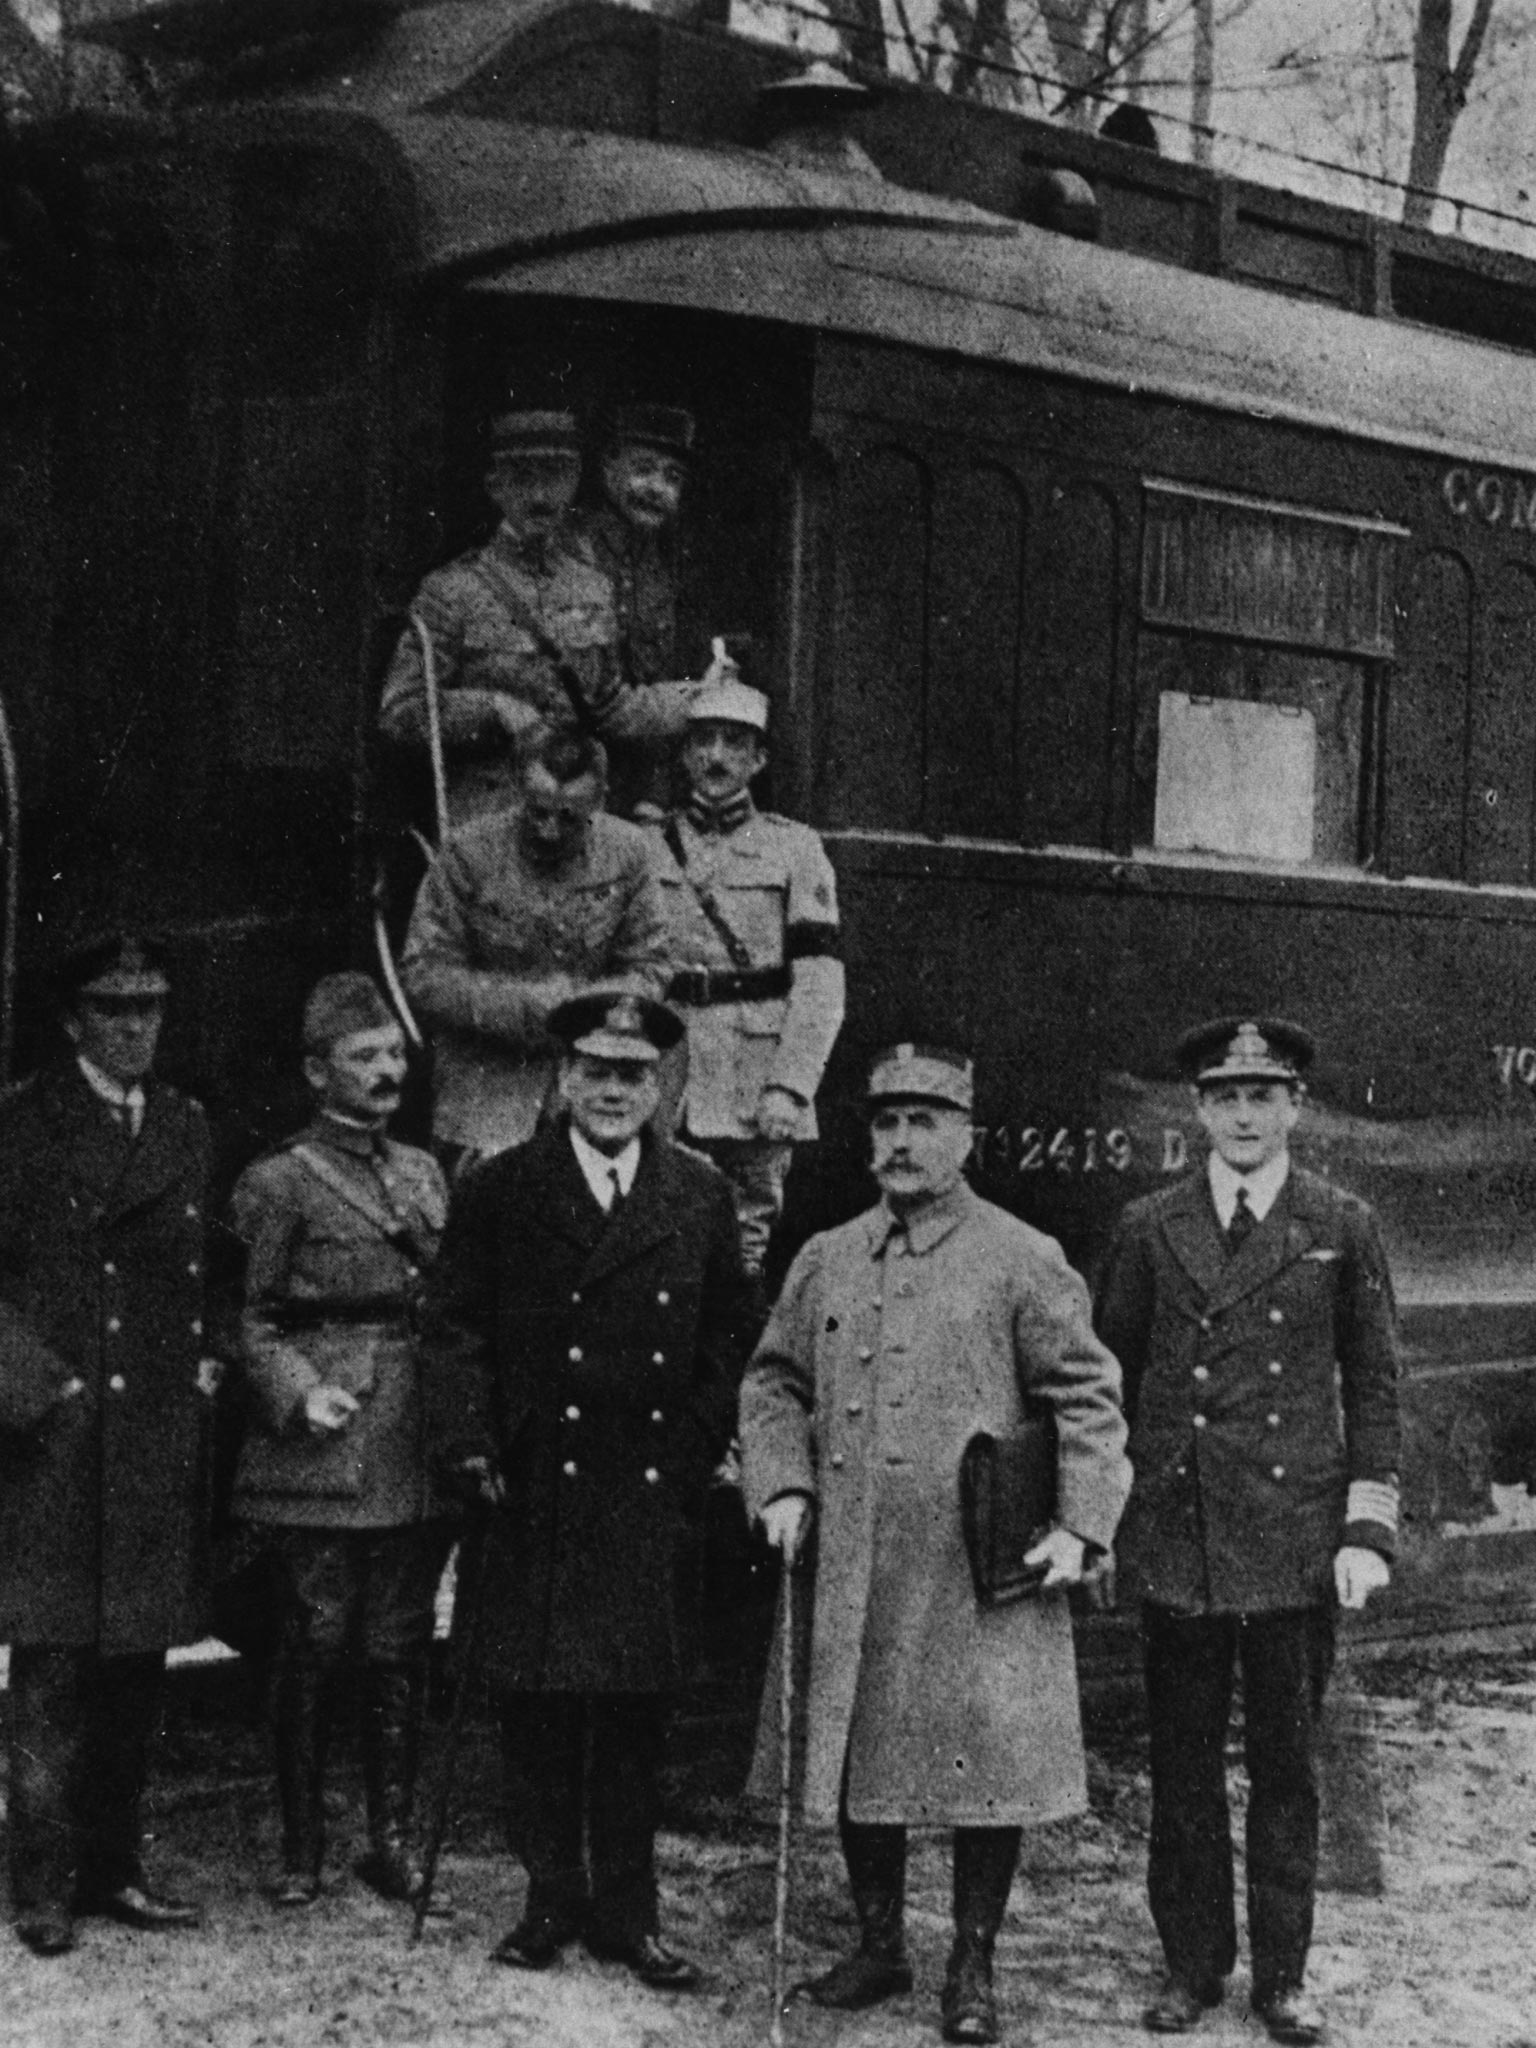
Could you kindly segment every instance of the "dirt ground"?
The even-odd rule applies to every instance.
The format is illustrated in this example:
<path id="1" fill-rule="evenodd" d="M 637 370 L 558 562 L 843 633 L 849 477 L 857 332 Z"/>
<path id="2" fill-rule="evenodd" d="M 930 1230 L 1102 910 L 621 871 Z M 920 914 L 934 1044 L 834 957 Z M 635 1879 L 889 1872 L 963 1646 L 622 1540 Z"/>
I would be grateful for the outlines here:
<path id="1" fill-rule="evenodd" d="M 723 1720 L 704 1766 L 674 1774 L 662 1859 L 667 1932 L 704 1965 L 705 1988 L 691 1998 L 655 1995 L 576 1950 L 539 1977 L 495 1967 L 486 1952 L 519 1910 L 522 1877 L 498 1841 L 493 1744 L 484 1725 L 468 1729 L 454 1830 L 442 1871 L 456 1910 L 411 1948 L 402 1912 L 374 1899 L 348 1872 L 362 1826 L 355 1760 L 345 1748 L 336 1767 L 330 1886 L 310 1912 L 280 1916 L 265 1900 L 276 1836 L 260 1717 L 244 1686 L 224 1682 L 216 1698 L 195 1686 L 179 1688 L 156 1787 L 154 1871 L 207 1901 L 202 1933 L 150 1938 L 101 1922 L 85 1922 L 73 1956 L 38 1961 L 0 1932 L 0 2043 L 36 2048 L 305 2048 L 397 2043 L 399 2048 L 608 2048 L 753 2048 L 769 2039 L 768 1940 L 773 1894 L 773 1840 L 725 1791 L 738 1764 L 742 1729 Z M 1362 1673 L 1377 1738 L 1388 1840 L 1383 1896 L 1322 1896 L 1310 1981 L 1329 2008 L 1334 2041 L 1366 2048 L 1536 2048 L 1536 1645 L 1528 1654 L 1377 1665 Z M 1091 1712 L 1091 1812 L 1029 1836 L 998 1958 L 1007 2041 L 1070 2048 L 1139 2036 L 1139 2010 L 1158 1973 L 1143 1885 L 1148 1789 L 1135 1712 L 1111 1706 Z M 936 1998 L 948 1936 L 948 1859 L 940 1844 L 920 1844 L 913 1862 L 909 1927 L 918 1981 L 914 1994 L 869 2014 L 842 2018 L 797 2005 L 784 2023 L 791 2048 L 904 2048 L 937 2040 Z M 834 1843 L 805 1835 L 794 1846 L 791 1973 L 819 1969 L 852 1937 L 852 1923 Z M 1227 2005 L 1203 2024 L 1196 2038 L 1231 2048 L 1266 2038 L 1248 2016 L 1241 1967 Z"/>

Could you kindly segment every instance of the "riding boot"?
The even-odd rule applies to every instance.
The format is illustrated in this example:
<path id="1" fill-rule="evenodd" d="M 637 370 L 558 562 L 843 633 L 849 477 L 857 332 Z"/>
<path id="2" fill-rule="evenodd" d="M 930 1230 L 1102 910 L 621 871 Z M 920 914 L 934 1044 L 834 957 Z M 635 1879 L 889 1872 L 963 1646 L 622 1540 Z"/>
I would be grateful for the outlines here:
<path id="1" fill-rule="evenodd" d="M 280 1659 L 274 1679 L 273 1708 L 276 1772 L 282 1821 L 282 1873 L 274 1897 L 278 1905 L 296 1907 L 311 1904 L 320 1894 L 324 1846 L 323 1786 L 329 1719 L 330 1671 L 312 1656 Z"/>
<path id="2" fill-rule="evenodd" d="M 913 1979 L 904 1944 L 904 1900 L 907 1832 L 900 1825 L 860 1825 L 844 1817 L 840 1818 L 840 1834 L 861 1935 L 859 1948 L 822 1974 L 796 1988 L 816 2004 L 841 2009 L 860 2009 L 912 1988 Z"/>
<path id="3" fill-rule="evenodd" d="M 411 1824 L 425 1694 L 425 1671 L 390 1665 L 368 1665 L 364 1670 L 362 1740 L 369 1851 L 355 1866 L 356 1874 L 387 1900 L 412 1901 L 420 1890 L 421 1872 L 411 1853 Z"/>
<path id="4" fill-rule="evenodd" d="M 944 2040 L 961 2043 L 995 2043 L 1000 2036 L 992 1979 L 993 1947 L 1007 1907 L 1022 1834 L 1017 1828 L 955 1830 L 953 1857 L 953 1903 L 955 1935 L 941 2001 Z"/>

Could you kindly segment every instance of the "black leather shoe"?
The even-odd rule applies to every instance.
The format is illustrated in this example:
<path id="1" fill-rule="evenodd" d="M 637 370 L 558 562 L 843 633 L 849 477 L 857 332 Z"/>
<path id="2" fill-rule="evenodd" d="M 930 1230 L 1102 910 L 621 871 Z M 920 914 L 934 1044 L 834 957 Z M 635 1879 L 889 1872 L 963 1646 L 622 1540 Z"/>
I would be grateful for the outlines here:
<path id="1" fill-rule="evenodd" d="M 830 2009 L 860 2010 L 913 1989 L 912 1969 L 904 1954 L 878 1955 L 861 1949 L 841 1959 L 822 1975 L 797 1983 L 790 1996 L 805 1999 Z"/>
<path id="2" fill-rule="evenodd" d="M 1147 2030 L 1158 2033 L 1177 2033 L 1191 2030 L 1198 2022 L 1205 2010 L 1220 2004 L 1226 1988 L 1220 1979 L 1208 1980 L 1194 1986 L 1175 1974 L 1169 1974 L 1157 1996 L 1143 2012 L 1143 2025 Z"/>
<path id="3" fill-rule="evenodd" d="M 1326 2028 L 1321 2007 L 1299 1986 L 1281 1988 L 1263 1997 L 1255 1996 L 1252 2002 L 1254 2011 L 1274 2040 L 1301 2048 L 1308 2048 L 1324 2039 Z"/>
<path id="4" fill-rule="evenodd" d="M 202 1911 L 198 1905 L 155 1892 L 144 1883 L 130 1883 L 109 1891 L 89 1894 L 78 1902 L 77 1911 L 83 1914 L 105 1917 L 144 1931 L 158 1931 L 196 1927 L 202 1923 Z"/>
<path id="5" fill-rule="evenodd" d="M 15 1924 L 18 1938 L 34 1953 L 45 1957 L 65 1953 L 75 1946 L 75 1936 L 71 1916 L 65 1910 L 44 1908 L 22 1915 Z"/>
<path id="6" fill-rule="evenodd" d="M 682 1991 L 696 1988 L 699 1975 L 696 1965 L 686 1958 L 667 1948 L 658 1935 L 650 1933 L 632 1937 L 610 1937 L 589 1931 L 585 1941 L 589 1951 L 596 1959 L 623 1963 L 642 1982 L 653 1988 Z"/>
<path id="7" fill-rule="evenodd" d="M 535 1970 L 547 1969 L 558 1957 L 564 1947 L 580 1931 L 574 1923 L 539 1915 L 531 1918 L 525 1915 L 503 1938 L 491 1952 L 492 1960 L 510 1967 Z"/>
<path id="8" fill-rule="evenodd" d="M 321 1897 L 322 1885 L 319 1873 L 305 1870 L 283 1871 L 273 1888 L 271 1895 L 274 1905 L 285 1910 L 305 1908 L 315 1903 Z"/>
<path id="9" fill-rule="evenodd" d="M 999 2041 L 1000 2033 L 989 1958 L 978 1951 L 966 1948 L 952 1961 L 941 1996 L 942 2038 L 949 2043 L 974 2044 L 993 2044 Z"/>

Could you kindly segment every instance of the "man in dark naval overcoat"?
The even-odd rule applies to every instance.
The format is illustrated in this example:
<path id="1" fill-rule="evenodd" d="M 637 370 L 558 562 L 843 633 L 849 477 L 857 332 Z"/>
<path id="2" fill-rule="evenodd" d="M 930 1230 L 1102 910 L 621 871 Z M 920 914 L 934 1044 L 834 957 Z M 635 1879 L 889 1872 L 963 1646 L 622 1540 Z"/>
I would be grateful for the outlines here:
<path id="1" fill-rule="evenodd" d="M 1314 1046 L 1305 1031 L 1282 1020 L 1223 1018 L 1188 1033 L 1178 1048 L 1210 1146 L 1208 1161 L 1173 1186 L 1128 1206 L 1109 1254 L 1097 1300 L 1097 1328 L 1125 1368 L 1134 1482 L 1119 1544 L 1121 1581 L 1140 1597 L 1154 1788 L 1148 1889 L 1169 1975 L 1144 2019 L 1152 2032 L 1184 2032 L 1221 1999 L 1236 1956 L 1232 1847 L 1222 1759 L 1235 1666 L 1242 1665 L 1248 1776 L 1247 1879 L 1253 2010 L 1277 2041 L 1310 2044 L 1323 2036 L 1323 2014 L 1303 1986 L 1313 1920 L 1318 1834 L 1316 1731 L 1334 1651 L 1336 1613 L 1387 1584 L 1397 1522 L 1400 1433 L 1393 1298 L 1384 1250 L 1368 1206 L 1291 1162 L 1289 1147 Z"/>
<path id="2" fill-rule="evenodd" d="M 420 1878 L 411 1850 L 411 1816 L 437 1589 L 453 1536 L 448 1504 L 430 1483 L 411 1319 L 423 1272 L 434 1257 L 448 1206 L 441 1170 L 429 1153 L 387 1135 L 406 1072 L 404 1032 L 366 973 L 325 975 L 310 993 L 303 1014 L 304 1069 L 316 1111 L 306 1128 L 247 1168 L 233 1194 L 233 1223 L 247 1250 L 241 1365 L 253 1413 L 236 1476 L 234 1514 L 268 1533 L 282 1567 L 287 1609 L 273 1685 L 273 1716 L 284 1855 L 275 1903 L 302 1908 L 320 1896 L 324 1842 L 323 1787 L 328 1731 L 342 1670 L 352 1665 L 359 1699 L 369 1847 L 356 1872 L 386 1899 L 414 1898 Z"/>
<path id="3" fill-rule="evenodd" d="M 0 1640 L 11 1643 L 10 1870 L 18 1934 L 39 1955 L 72 1947 L 75 1914 L 100 1913 L 148 1930 L 196 1923 L 198 1909 L 154 1890 L 141 1864 L 141 1809 L 168 1645 L 194 1637 L 200 1628 L 209 1410 L 216 1368 L 203 1355 L 205 1205 L 210 1145 L 201 1107 L 150 1076 L 169 986 L 158 951 L 131 935 L 115 932 L 68 955 L 58 973 L 68 1057 L 23 1081 L 0 1102 Z"/>
<path id="4" fill-rule="evenodd" d="M 740 1399 L 744 1493 L 772 1544 L 793 1559 L 813 1514 L 818 1538 L 812 1589 L 803 1802 L 808 1819 L 838 1827 L 861 1931 L 859 1947 L 802 1988 L 821 2006 L 858 2009 L 912 1988 L 902 1924 L 908 1827 L 954 1830 L 954 1936 L 941 2003 L 945 2040 L 981 2044 L 1000 2038 L 991 1966 L 1025 1827 L 1084 1810 L 1086 1785 L 1071 1625 L 1063 1592 L 1110 1543 L 1128 1483 L 1116 1363 L 1091 1330 L 1088 1290 L 1054 1241 L 977 1196 L 963 1177 L 972 1141 L 972 1064 L 960 1055 L 907 1042 L 878 1057 L 869 1076 L 872 1169 L 882 1197 L 875 1207 L 802 1248 L 748 1370 Z M 963 1452 L 977 1433 L 1007 1439 L 1022 1429 L 1027 1403 L 1046 1406 L 1056 1425 L 1056 1522 L 1021 1557 L 1042 1574 L 1038 1595 L 982 1610 L 966 1556 L 959 1484 Z M 778 1782 L 778 1714 L 770 1690 L 760 1722 L 753 1788 L 765 1792 Z"/>
<path id="5" fill-rule="evenodd" d="M 446 1476 L 487 1503 L 482 1648 L 502 1717 L 509 1836 L 530 1877 L 525 1912 L 494 1954 L 508 1965 L 542 1969 L 575 1937 L 659 1988 L 688 1989 L 696 1971 L 661 1940 L 654 1849 L 664 1706 L 683 1675 L 677 1560 L 731 1432 L 754 1299 L 742 1267 L 730 1187 L 713 1165 L 653 1135 L 659 1055 L 681 1038 L 682 1022 L 665 1005 L 619 990 L 597 990 L 560 1006 L 549 1023 L 568 1049 L 559 1073 L 565 1116 L 532 1140 L 478 1167 L 455 1196 L 439 1261 L 429 1278 L 423 1314 L 424 1382 L 432 1443 Z"/>

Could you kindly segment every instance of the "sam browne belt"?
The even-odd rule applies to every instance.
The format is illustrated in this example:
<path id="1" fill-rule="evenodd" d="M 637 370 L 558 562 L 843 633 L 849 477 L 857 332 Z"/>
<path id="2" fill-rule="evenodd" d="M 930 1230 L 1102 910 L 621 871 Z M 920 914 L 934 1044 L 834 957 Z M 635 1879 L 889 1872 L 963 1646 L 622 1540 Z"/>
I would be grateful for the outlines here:
<path id="1" fill-rule="evenodd" d="M 788 964 L 777 967 L 718 972 L 703 968 L 683 970 L 674 976 L 668 988 L 669 999 L 674 1002 L 694 1006 L 702 1006 L 786 997 L 791 991 L 792 972 Z"/>

